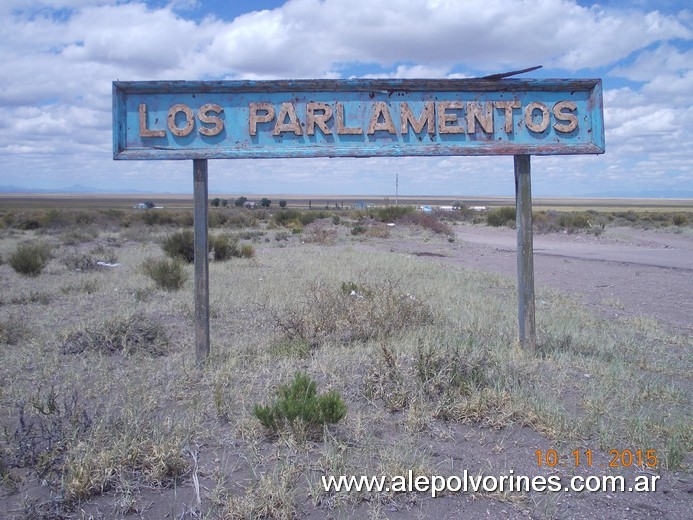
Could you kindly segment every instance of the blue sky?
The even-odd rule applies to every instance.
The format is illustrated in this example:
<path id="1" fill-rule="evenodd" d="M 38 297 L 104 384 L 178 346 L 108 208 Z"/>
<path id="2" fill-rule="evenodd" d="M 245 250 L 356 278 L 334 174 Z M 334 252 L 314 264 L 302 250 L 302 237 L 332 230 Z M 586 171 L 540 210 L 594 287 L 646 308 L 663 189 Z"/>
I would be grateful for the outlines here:
<path id="1" fill-rule="evenodd" d="M 568 0 L 185 0 L 139 2 L 118 0 L 3 0 L 0 13 L 0 185 L 52 190 L 78 184 L 105 190 L 192 193 L 191 161 L 116 161 L 112 160 L 111 113 L 112 80 L 181 80 L 384 77 L 401 78 L 473 77 L 538 65 L 545 67 L 524 77 L 603 78 L 606 149 L 605 155 L 536 157 L 532 159 L 534 196 L 644 195 L 693 197 L 693 12 L 689 1 L 646 0 L 593 2 Z M 512 195 L 514 187 L 512 157 L 437 157 L 421 158 L 262 160 L 210 160 L 210 194 L 393 194 L 395 174 L 399 174 L 400 195 L 459 196 Z"/>

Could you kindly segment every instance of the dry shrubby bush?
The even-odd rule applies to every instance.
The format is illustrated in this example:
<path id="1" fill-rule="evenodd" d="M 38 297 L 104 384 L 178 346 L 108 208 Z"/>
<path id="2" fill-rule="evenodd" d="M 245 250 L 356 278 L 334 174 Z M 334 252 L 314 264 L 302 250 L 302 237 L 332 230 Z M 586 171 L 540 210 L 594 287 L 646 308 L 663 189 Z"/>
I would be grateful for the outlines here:
<path id="1" fill-rule="evenodd" d="M 15 317 L 8 317 L 0 321 L 0 345 L 15 345 L 27 336 L 29 332 L 23 321 Z"/>
<path id="2" fill-rule="evenodd" d="M 42 271 L 51 257 L 51 248 L 46 242 L 31 242 L 19 244 L 15 250 L 9 255 L 8 262 L 13 269 L 19 274 L 30 277 L 37 277 Z"/>
<path id="3" fill-rule="evenodd" d="M 87 253 L 74 253 L 64 257 L 63 262 L 69 269 L 82 272 L 99 270 L 101 267 L 98 263 L 99 260 Z"/>
<path id="4" fill-rule="evenodd" d="M 185 229 L 168 235 L 162 240 L 161 246 L 164 252 L 171 258 L 177 258 L 188 263 L 194 263 L 194 235 L 193 231 L 189 229 Z"/>
<path id="5" fill-rule="evenodd" d="M 414 297 L 401 291 L 398 282 L 392 278 L 373 283 L 362 283 L 344 282 L 341 287 L 333 287 L 321 282 L 309 283 L 297 304 L 274 313 L 275 326 L 287 340 L 299 339 L 315 347 L 327 341 L 334 341 L 348 343 L 386 338 L 407 330 L 429 324 L 433 322 L 433 314 L 429 307 Z"/>
<path id="6" fill-rule="evenodd" d="M 169 340 L 164 327 L 157 319 L 140 314 L 134 314 L 128 317 L 115 318 L 96 327 L 81 328 L 69 333 L 62 341 L 62 352 L 69 354 L 80 354 L 86 352 L 109 354 L 121 353 L 127 355 L 138 353 L 143 353 L 156 356 L 165 354 L 168 348 Z"/>
<path id="7" fill-rule="evenodd" d="M 56 493 L 52 500 L 27 504 L 25 518 L 57 519 L 72 518 L 67 514 L 77 504 L 94 496 L 122 488 L 134 488 L 138 486 L 169 487 L 189 471 L 189 462 L 184 453 L 184 447 L 189 441 L 189 434 L 173 419 L 137 409 L 117 410 L 107 415 L 103 406 L 96 406 L 80 398 L 76 390 L 60 390 L 53 387 L 44 391 L 39 388 L 31 399 L 15 403 L 16 414 L 12 427 L 6 429 L 6 442 L 2 452 L 1 464 L 7 474 L 14 468 L 26 468 L 35 474 Z"/>
<path id="8" fill-rule="evenodd" d="M 252 245 L 247 244 L 239 245 L 238 237 L 231 235 L 222 233 L 208 238 L 208 245 L 209 251 L 213 252 L 215 261 L 223 261 L 233 258 L 250 258 L 255 254 Z M 162 248 L 169 257 L 179 259 L 189 263 L 193 263 L 195 253 L 194 238 L 194 234 L 192 230 L 183 230 L 167 235 L 162 242 Z"/>
<path id="9" fill-rule="evenodd" d="M 305 227 L 302 234 L 302 241 L 306 243 L 315 243 L 323 245 L 335 245 L 337 238 L 337 231 L 331 222 L 329 224 L 325 221 L 317 221 L 310 224 Z"/>
<path id="10" fill-rule="evenodd" d="M 516 219 L 516 208 L 512 207 L 499 207 L 501 208 L 496 208 L 489 211 L 486 216 L 487 224 L 496 227 L 505 226 L 514 227 Z"/>
<path id="11" fill-rule="evenodd" d="M 396 222 L 407 225 L 415 225 L 431 231 L 437 234 L 447 235 L 450 236 L 454 235 L 454 231 L 450 225 L 440 220 L 435 216 L 431 214 L 417 213 L 409 213 L 398 219 Z"/>
<path id="12" fill-rule="evenodd" d="M 255 252 L 252 244 L 239 244 L 238 237 L 227 234 L 220 234 L 209 239 L 209 248 L 213 253 L 214 261 L 224 261 L 233 258 L 249 258 L 253 256 Z M 251 234 L 249 238 L 256 236 Z"/>
<path id="13" fill-rule="evenodd" d="M 142 272 L 153 280 L 158 288 L 168 291 L 178 290 L 185 284 L 189 277 L 189 275 L 183 262 L 178 258 L 162 258 L 156 259 L 150 258 L 145 260 L 141 266 Z"/>

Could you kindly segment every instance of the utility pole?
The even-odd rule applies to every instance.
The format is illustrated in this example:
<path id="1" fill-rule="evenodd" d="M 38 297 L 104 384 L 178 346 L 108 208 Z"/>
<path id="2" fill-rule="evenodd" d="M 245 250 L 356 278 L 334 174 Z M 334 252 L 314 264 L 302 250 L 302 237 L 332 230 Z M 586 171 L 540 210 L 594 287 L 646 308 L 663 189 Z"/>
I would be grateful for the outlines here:
<path id="1" fill-rule="evenodd" d="M 396 205 L 398 205 L 398 173 L 396 173 Z"/>

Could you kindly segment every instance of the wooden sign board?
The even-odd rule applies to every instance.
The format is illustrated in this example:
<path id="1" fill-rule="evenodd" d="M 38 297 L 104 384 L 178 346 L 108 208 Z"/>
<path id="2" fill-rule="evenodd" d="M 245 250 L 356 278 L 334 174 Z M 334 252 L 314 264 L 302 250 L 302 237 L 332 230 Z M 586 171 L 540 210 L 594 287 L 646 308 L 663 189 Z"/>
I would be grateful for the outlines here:
<path id="1" fill-rule="evenodd" d="M 599 154 L 604 152 L 601 80 L 532 80 L 505 79 L 492 81 L 476 80 L 324 80 L 191 82 L 183 81 L 113 82 L 113 131 L 115 159 L 191 159 L 390 156 Z"/>

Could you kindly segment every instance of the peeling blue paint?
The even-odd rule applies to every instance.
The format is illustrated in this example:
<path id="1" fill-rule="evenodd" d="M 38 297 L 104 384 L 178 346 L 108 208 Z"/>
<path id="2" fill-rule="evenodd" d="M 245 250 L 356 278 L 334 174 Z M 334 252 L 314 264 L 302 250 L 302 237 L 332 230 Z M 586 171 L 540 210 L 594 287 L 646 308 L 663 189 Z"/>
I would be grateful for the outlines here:
<path id="1" fill-rule="evenodd" d="M 113 82 L 113 138 L 115 159 L 183 159 L 398 156 L 465 155 L 513 155 L 594 154 L 605 153 L 601 79 L 474 80 L 326 80 L 193 82 L 181 81 Z"/>

